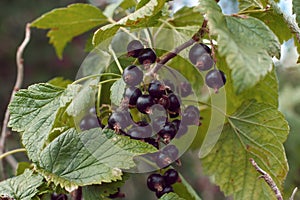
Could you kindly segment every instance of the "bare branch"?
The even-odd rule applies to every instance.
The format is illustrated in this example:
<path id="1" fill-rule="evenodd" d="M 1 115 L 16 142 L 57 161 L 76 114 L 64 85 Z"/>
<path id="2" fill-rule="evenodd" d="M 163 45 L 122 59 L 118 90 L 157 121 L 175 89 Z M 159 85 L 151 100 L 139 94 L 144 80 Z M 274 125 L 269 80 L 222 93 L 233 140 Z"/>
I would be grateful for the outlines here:
<path id="1" fill-rule="evenodd" d="M 15 94 L 20 88 L 22 84 L 23 80 L 23 74 L 24 68 L 23 61 L 24 63 L 22 56 L 25 48 L 29 42 L 30 40 L 30 25 L 29 22 L 26 26 L 25 33 L 25 37 L 23 41 L 19 47 L 18 48 L 16 55 L 17 75 L 15 84 L 13 89 L 11 95 L 9 103 L 11 102 Z M 7 108 L 6 110 L 2 127 L 0 141 L 0 155 L 4 153 L 5 151 L 5 141 L 8 134 L 10 133 L 7 128 L 8 123 L 9 119 L 9 112 Z M 3 163 L 4 162 L 0 161 L 1 168 L 1 172 L 4 177 L 3 170 Z"/>
<path id="2" fill-rule="evenodd" d="M 290 196 L 289 200 L 294 200 L 296 193 L 298 189 L 297 186 L 293 191 L 291 197 Z"/>
<path id="3" fill-rule="evenodd" d="M 275 195 L 277 199 L 278 200 L 283 200 L 282 194 L 281 193 L 279 189 L 274 181 L 270 175 L 258 166 L 256 162 L 255 162 L 253 158 L 250 158 L 250 161 L 252 165 L 253 165 L 256 170 L 257 171 L 261 174 L 260 178 L 263 178 L 265 181 L 271 188 L 275 194 Z"/>

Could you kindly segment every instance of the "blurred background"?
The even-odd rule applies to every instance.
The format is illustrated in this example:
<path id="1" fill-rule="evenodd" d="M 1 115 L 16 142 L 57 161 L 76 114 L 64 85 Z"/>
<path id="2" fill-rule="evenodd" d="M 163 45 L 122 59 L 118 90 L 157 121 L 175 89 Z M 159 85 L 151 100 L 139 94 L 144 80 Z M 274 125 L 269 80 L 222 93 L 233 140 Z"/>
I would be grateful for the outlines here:
<path id="1" fill-rule="evenodd" d="M 23 40 L 26 23 L 32 21 L 44 13 L 58 7 L 63 7 L 72 3 L 92 3 L 102 8 L 106 6 L 109 1 L 101 0 L 92 0 L 88 1 L 80 0 L 75 1 L 69 0 L 46 1 L 28 0 L 0 0 L 0 61 L 0 121 L 2 125 L 5 110 L 9 100 L 11 91 L 15 81 L 16 73 L 15 55 L 17 48 Z M 31 40 L 24 53 L 25 66 L 23 88 L 26 88 L 33 83 L 45 82 L 57 76 L 61 76 L 68 79 L 74 79 L 78 68 L 87 54 L 84 50 L 85 42 L 92 32 L 83 35 L 75 38 L 65 49 L 62 60 L 58 59 L 52 46 L 48 44 L 47 31 L 32 29 Z M 288 139 L 285 144 L 290 169 L 285 186 L 285 193 L 289 195 L 296 186 L 300 189 L 300 157 L 298 154 L 300 151 L 300 72 L 299 67 L 293 67 L 293 62 L 281 66 L 277 70 L 280 83 L 280 109 L 285 115 L 290 125 L 291 131 Z M 204 200 L 209 200 L 226 199 L 216 186 L 212 185 L 207 177 L 202 174 L 200 162 L 192 162 L 197 159 L 195 155 L 191 153 L 187 153 L 182 160 L 184 166 L 189 166 L 182 171 L 182 169 L 178 169 L 189 181 Z M 130 193 L 126 199 L 133 199 L 133 195 L 138 199 L 142 198 L 146 200 L 144 191 L 150 195 L 148 199 L 153 199 L 150 192 L 138 189 L 136 191 L 137 181 L 146 181 L 146 176 L 134 176 L 121 191 Z M 237 2 L 233 0 L 222 0 L 220 3 L 223 8 L 225 13 L 231 13 L 236 11 L 237 7 Z M 11 134 L 6 143 L 7 149 L 14 149 L 20 147 L 20 142 L 17 134 Z M 285 60 L 292 60 L 289 55 L 295 55 L 295 50 L 292 46 L 294 41 L 289 41 L 289 45 L 284 50 Z M 184 5 L 193 5 L 196 1 L 178 1 L 174 9 Z M 289 0 L 283 0 L 279 2 L 289 10 L 291 9 Z M 26 160 L 26 156 L 22 154 L 15 154 L 18 161 Z M 298 192 L 296 199 L 300 199 L 300 192 Z M 13 175 L 13 171 L 7 173 Z"/>

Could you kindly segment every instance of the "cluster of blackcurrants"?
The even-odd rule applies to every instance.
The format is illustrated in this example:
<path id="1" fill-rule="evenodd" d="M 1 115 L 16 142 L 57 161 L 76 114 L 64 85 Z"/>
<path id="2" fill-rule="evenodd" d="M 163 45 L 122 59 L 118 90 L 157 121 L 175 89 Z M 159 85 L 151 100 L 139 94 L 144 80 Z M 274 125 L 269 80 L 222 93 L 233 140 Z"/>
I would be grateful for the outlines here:
<path id="1" fill-rule="evenodd" d="M 202 43 L 197 43 L 190 49 L 189 54 L 189 59 L 195 66 L 199 71 L 206 71 L 211 70 L 206 74 L 205 81 L 207 86 L 214 89 L 216 93 L 219 89 L 220 88 L 225 85 L 226 81 L 226 77 L 223 71 L 215 69 L 215 64 L 211 54 L 212 54 L 212 52 L 210 48 L 206 45 Z"/>
<path id="2" fill-rule="evenodd" d="M 150 190 L 155 192 L 157 197 L 158 198 L 162 197 L 165 194 L 171 192 L 173 192 L 173 188 L 172 185 L 176 183 L 181 181 L 178 172 L 174 169 L 168 169 L 163 175 L 156 173 L 149 175 L 147 179 L 147 185 Z"/>

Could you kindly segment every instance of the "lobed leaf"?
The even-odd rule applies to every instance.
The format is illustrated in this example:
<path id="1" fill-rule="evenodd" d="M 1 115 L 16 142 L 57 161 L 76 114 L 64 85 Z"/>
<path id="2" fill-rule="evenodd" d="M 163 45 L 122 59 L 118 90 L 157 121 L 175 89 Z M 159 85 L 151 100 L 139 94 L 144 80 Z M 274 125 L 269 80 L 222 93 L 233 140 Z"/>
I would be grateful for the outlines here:
<path id="1" fill-rule="evenodd" d="M 14 98 L 8 107 L 10 112 L 10 120 L 8 125 L 13 130 L 21 133 L 22 137 L 22 142 L 26 149 L 29 157 L 33 162 L 37 161 L 38 156 L 44 147 L 44 145 L 52 128 L 55 123 L 55 119 L 61 108 L 66 106 L 74 97 L 80 89 L 80 85 L 69 85 L 67 89 L 59 87 L 46 83 L 39 84 L 31 85 L 28 89 L 21 89 L 16 93 Z"/>
<path id="2" fill-rule="evenodd" d="M 240 18 L 233 16 L 224 16 L 221 12 L 221 8 L 212 0 L 210 1 L 201 1 L 201 6 L 206 10 L 208 18 L 208 23 L 211 33 L 217 36 L 218 46 L 218 51 L 221 56 L 225 56 L 227 64 L 232 71 L 231 73 L 234 85 L 235 92 L 238 94 L 247 89 L 252 87 L 268 73 L 272 68 L 272 56 L 279 56 L 280 45 L 278 39 L 274 34 L 264 23 L 257 19 L 252 17 Z"/>
<path id="3" fill-rule="evenodd" d="M 259 174 L 250 163 L 249 159 L 253 158 L 261 168 L 271 175 L 277 185 L 281 189 L 288 171 L 288 167 L 284 150 L 282 143 L 286 140 L 289 129 L 287 123 L 284 119 L 283 115 L 275 108 L 267 104 L 252 101 L 244 103 L 233 115 L 228 116 L 228 121 L 223 128 L 222 134 L 212 150 L 208 155 L 201 159 L 203 166 L 205 172 L 214 176 L 215 182 L 219 185 L 226 195 L 233 195 L 234 199 L 275 199 L 274 193 L 263 179 L 258 179 Z"/>
<path id="4" fill-rule="evenodd" d="M 106 17 L 97 7 L 87 4 L 82 4 L 78 3 L 76 4 L 72 4 L 65 8 L 61 8 L 55 9 L 43 15 L 31 23 L 31 27 L 36 27 L 42 29 L 50 29 L 47 35 L 50 39 L 50 43 L 54 45 L 57 54 L 59 58 L 62 58 L 62 54 L 65 47 L 67 43 L 71 41 L 74 37 L 79 35 L 97 26 L 103 25 L 109 23 Z"/>
<path id="5" fill-rule="evenodd" d="M 7 197 L 15 199 L 30 200 L 39 192 L 38 187 L 42 185 L 43 183 L 43 178 L 41 175 L 35 174 L 30 170 L 24 170 L 26 171 L 22 174 L 18 176 L 8 179 L 4 181 L 0 182 L 0 199 Z"/>

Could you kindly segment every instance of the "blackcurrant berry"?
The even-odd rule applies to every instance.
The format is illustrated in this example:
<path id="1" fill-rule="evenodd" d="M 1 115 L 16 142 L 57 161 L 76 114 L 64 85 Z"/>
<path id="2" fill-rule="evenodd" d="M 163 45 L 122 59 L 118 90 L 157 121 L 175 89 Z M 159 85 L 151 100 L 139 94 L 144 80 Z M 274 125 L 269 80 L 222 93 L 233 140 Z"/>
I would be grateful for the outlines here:
<path id="1" fill-rule="evenodd" d="M 129 106 L 133 107 L 134 106 L 136 105 L 137 100 L 142 94 L 141 90 L 138 88 L 134 87 L 130 87 L 126 89 L 124 95 L 124 97 L 128 99 L 128 102 Z"/>
<path id="2" fill-rule="evenodd" d="M 190 95 L 191 93 L 192 95 L 192 89 L 191 85 L 187 82 L 181 82 L 180 85 L 181 97 L 186 97 Z"/>
<path id="3" fill-rule="evenodd" d="M 177 159 L 179 154 L 179 151 L 175 145 L 169 145 L 165 146 L 162 150 L 162 152 L 170 157 L 170 159 L 174 160 L 173 161 Z"/>
<path id="4" fill-rule="evenodd" d="M 148 176 L 147 180 L 147 184 L 148 188 L 152 191 L 162 191 L 165 187 L 165 182 L 164 177 L 159 174 L 154 173 L 149 176 Z"/>
<path id="5" fill-rule="evenodd" d="M 157 102 L 158 104 L 162 106 L 166 109 L 168 109 L 170 105 L 170 102 L 168 96 L 164 95 L 158 99 Z"/>
<path id="6" fill-rule="evenodd" d="M 180 108 L 180 102 L 178 98 L 175 94 L 172 93 L 168 95 L 169 103 L 170 104 L 168 108 L 169 111 L 174 112 L 178 112 Z"/>
<path id="7" fill-rule="evenodd" d="M 143 79 L 143 73 L 137 66 L 133 65 L 132 65 L 125 68 L 122 76 L 124 81 L 127 85 L 134 86 L 135 86 L 141 83 Z"/>
<path id="8" fill-rule="evenodd" d="M 165 181 L 167 185 L 171 185 L 175 183 L 179 180 L 179 176 L 178 172 L 174 169 L 168 169 L 164 174 Z"/>
<path id="9" fill-rule="evenodd" d="M 223 71 L 214 69 L 210 71 L 206 74 L 205 81 L 208 87 L 215 89 L 215 92 L 218 92 L 218 89 L 225 85 L 226 81 L 226 77 Z"/>
<path id="10" fill-rule="evenodd" d="M 200 44 L 196 43 L 198 44 L 196 44 L 190 49 L 189 54 L 189 58 L 191 62 L 195 65 L 197 64 L 197 62 L 198 58 L 204 54 L 205 53 L 211 54 L 211 52 L 210 48 L 206 45 L 202 43 Z"/>
<path id="11" fill-rule="evenodd" d="M 204 54 L 200 56 L 197 60 L 197 61 L 195 65 L 196 66 L 198 70 L 202 71 L 206 71 L 212 68 L 214 64 L 214 61 L 210 54 L 206 53 L 204 53 Z"/>
<path id="12" fill-rule="evenodd" d="M 147 48 L 143 49 L 138 58 L 139 63 L 142 65 L 149 65 L 155 62 L 157 57 L 154 51 L 150 48 Z"/>
<path id="13" fill-rule="evenodd" d="M 108 127 L 111 129 L 116 130 L 114 131 L 119 132 L 122 128 L 123 130 L 130 125 L 131 119 L 130 113 L 125 111 L 116 111 L 118 112 L 114 112 L 109 116 L 108 121 Z"/>
<path id="14" fill-rule="evenodd" d="M 136 58 L 138 57 L 144 48 L 144 47 L 141 42 L 137 40 L 134 40 L 130 42 L 127 47 L 128 56 L 130 56 Z"/>
<path id="15" fill-rule="evenodd" d="M 150 95 L 155 98 L 161 98 L 164 93 L 165 95 L 165 88 L 163 84 L 159 81 L 157 80 L 153 80 L 149 85 L 148 89 L 149 95 Z"/>
<path id="16" fill-rule="evenodd" d="M 148 95 L 144 95 L 140 96 L 137 100 L 136 106 L 138 110 L 142 113 L 147 114 L 151 113 L 151 109 L 150 109 L 155 103 L 154 98 L 152 96 Z"/>
<path id="17" fill-rule="evenodd" d="M 158 133 L 159 136 L 162 137 L 165 142 L 168 143 L 175 137 L 177 131 L 177 127 L 172 123 L 166 123 L 164 126 Z"/>
<path id="18" fill-rule="evenodd" d="M 132 138 L 134 139 L 138 139 L 147 138 L 151 136 L 152 134 L 152 129 L 150 125 L 146 122 L 138 122 L 136 125 L 131 128 L 130 129 L 127 134 Z"/>
<path id="19" fill-rule="evenodd" d="M 149 144 L 150 144 L 156 148 L 157 149 L 159 149 L 159 145 L 158 141 L 155 140 L 157 139 L 152 138 L 148 137 L 150 138 L 145 138 L 144 141 Z"/>
<path id="20" fill-rule="evenodd" d="M 102 129 L 102 124 L 99 124 L 99 122 L 96 116 L 91 115 L 87 115 L 83 117 L 80 122 L 80 129 L 84 131 L 84 130 L 88 130 L 94 128 L 101 127 Z"/>
<path id="21" fill-rule="evenodd" d="M 172 192 L 174 192 L 173 188 L 171 187 L 173 186 L 167 186 L 161 191 L 156 191 L 156 195 L 158 199 L 159 198 L 163 196 L 165 194 Z"/>
<path id="22" fill-rule="evenodd" d="M 184 111 L 182 115 L 182 124 L 187 125 L 199 125 L 200 112 L 198 108 L 192 105 L 189 105 Z"/>
<path id="23" fill-rule="evenodd" d="M 159 151 L 156 155 L 155 161 L 158 167 L 163 168 L 164 168 L 168 166 L 176 160 L 177 159 L 172 159 L 170 156 L 163 152 Z"/>

